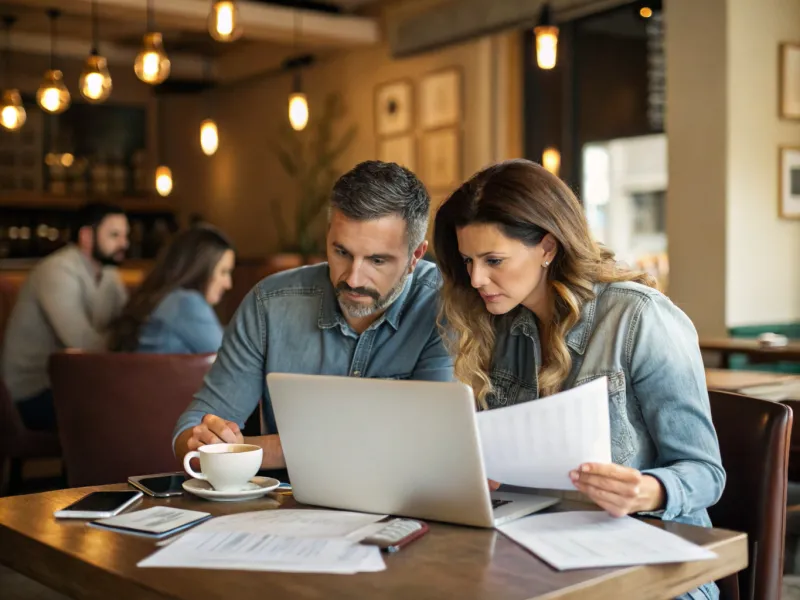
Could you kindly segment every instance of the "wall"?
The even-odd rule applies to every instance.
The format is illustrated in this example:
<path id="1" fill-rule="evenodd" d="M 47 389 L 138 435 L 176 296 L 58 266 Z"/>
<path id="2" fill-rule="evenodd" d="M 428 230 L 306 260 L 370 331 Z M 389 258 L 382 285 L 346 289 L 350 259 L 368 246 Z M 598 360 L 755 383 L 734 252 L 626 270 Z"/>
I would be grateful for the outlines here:
<path id="1" fill-rule="evenodd" d="M 201 154 L 198 141 L 198 129 L 202 114 L 202 101 L 192 96 L 170 98 L 166 108 L 169 131 L 166 150 L 175 180 L 175 201 L 184 215 L 195 211 L 227 231 L 236 242 L 241 255 L 262 256 L 276 250 L 275 221 L 270 203 L 274 200 L 289 213 L 292 207 L 291 185 L 269 150 L 277 131 L 287 118 L 287 101 L 291 83 L 289 76 L 276 72 L 273 76 L 230 88 L 215 98 L 221 148 L 211 159 Z M 465 178 L 514 145 L 513 137 L 508 135 L 503 148 L 498 149 L 494 137 L 500 129 L 491 117 L 492 95 L 488 82 L 492 80 L 493 52 L 510 51 L 514 44 L 494 44 L 487 38 L 402 60 L 391 60 L 385 45 L 361 50 L 341 52 L 323 57 L 320 63 L 306 70 L 303 77 L 312 116 L 328 92 L 339 92 L 346 103 L 348 113 L 344 125 L 354 123 L 358 129 L 357 138 L 339 164 L 343 171 L 359 162 L 376 156 L 377 140 L 374 134 L 374 96 L 377 85 L 406 77 L 418 83 L 424 73 L 455 65 L 462 70 L 464 111 L 462 176 Z M 393 11 L 406 11 L 426 5 L 418 2 L 383 8 L 382 19 L 393 18 Z M 440 201 L 444 193 L 437 193 L 435 199 Z"/>
<path id="2" fill-rule="evenodd" d="M 779 71 L 779 42 L 800 40 L 800 0 L 761 0 L 757 2 L 728 2 L 728 119 L 727 290 L 726 319 L 728 326 L 790 322 L 800 321 L 800 221 L 783 220 L 778 217 L 779 144 L 800 146 L 800 122 L 781 120 L 778 115 Z"/>

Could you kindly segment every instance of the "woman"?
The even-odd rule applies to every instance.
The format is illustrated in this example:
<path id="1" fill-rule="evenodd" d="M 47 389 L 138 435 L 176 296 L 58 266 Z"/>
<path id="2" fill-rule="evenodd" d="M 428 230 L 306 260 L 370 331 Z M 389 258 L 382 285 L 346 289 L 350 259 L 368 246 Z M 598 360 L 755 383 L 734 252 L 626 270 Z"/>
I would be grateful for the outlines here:
<path id="1" fill-rule="evenodd" d="M 514 160 L 490 166 L 462 185 L 439 209 L 435 221 L 435 252 L 444 278 L 441 321 L 455 357 L 455 376 L 472 386 L 480 408 L 489 409 L 537 399 L 606 375 L 608 379 L 613 464 L 577 464 L 569 476 L 577 489 L 613 516 L 644 513 L 675 521 L 711 526 L 706 509 L 718 501 L 726 481 L 711 417 L 704 372 L 695 329 L 688 317 L 657 290 L 651 276 L 619 268 L 610 252 L 592 240 L 580 203 L 563 182 L 532 161 Z M 717 598 L 717 587 L 710 583 L 688 597 Z"/>
<path id="2" fill-rule="evenodd" d="M 219 303 L 224 293 L 231 288 L 235 256 L 232 245 L 222 233 L 209 226 L 195 226 L 178 234 L 161 255 L 152 270 L 131 297 L 121 315 L 111 326 L 109 345 L 111 351 L 161 353 L 214 353 L 219 349 L 222 338 L 222 328 L 212 307 Z"/>

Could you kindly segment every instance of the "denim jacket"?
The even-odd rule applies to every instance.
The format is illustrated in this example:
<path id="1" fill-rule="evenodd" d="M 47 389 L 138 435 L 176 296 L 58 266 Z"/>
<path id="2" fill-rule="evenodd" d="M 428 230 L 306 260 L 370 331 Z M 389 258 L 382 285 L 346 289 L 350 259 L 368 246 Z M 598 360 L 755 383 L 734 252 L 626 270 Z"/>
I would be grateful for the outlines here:
<path id="1" fill-rule="evenodd" d="M 278 433 L 265 378 L 269 372 L 283 372 L 377 378 L 449 381 L 453 378 L 452 360 L 444 347 L 436 325 L 437 305 L 440 277 L 435 265 L 421 260 L 406 283 L 400 296 L 369 328 L 359 335 L 348 325 L 339 308 L 326 263 L 283 272 L 264 279 L 248 293 L 227 328 L 215 363 L 205 378 L 203 386 L 176 425 L 174 436 L 200 422 L 205 414 L 213 414 L 238 423 L 241 427 L 263 397 L 262 426 L 264 433 Z"/>
<path id="2" fill-rule="evenodd" d="M 140 329 L 138 352 L 151 353 L 199 354 L 217 352 L 221 343 L 223 330 L 214 310 L 201 293 L 194 290 L 176 289 L 164 297 Z"/>
<path id="3" fill-rule="evenodd" d="M 666 492 L 666 506 L 652 515 L 689 524 L 711 526 L 706 508 L 718 502 L 724 487 L 725 480 L 716 433 L 712 423 L 704 370 L 695 328 L 687 316 L 659 291 L 635 283 L 595 284 L 595 298 L 585 304 L 579 322 L 567 333 L 566 340 L 572 359 L 572 368 L 562 389 L 568 389 L 602 376 L 608 377 L 612 459 L 614 463 L 635 468 L 660 480 Z M 536 319 L 530 311 L 522 307 L 496 321 L 497 336 L 491 376 L 494 391 L 487 399 L 490 408 L 533 400 L 538 397 L 537 376 L 541 355 Z"/>

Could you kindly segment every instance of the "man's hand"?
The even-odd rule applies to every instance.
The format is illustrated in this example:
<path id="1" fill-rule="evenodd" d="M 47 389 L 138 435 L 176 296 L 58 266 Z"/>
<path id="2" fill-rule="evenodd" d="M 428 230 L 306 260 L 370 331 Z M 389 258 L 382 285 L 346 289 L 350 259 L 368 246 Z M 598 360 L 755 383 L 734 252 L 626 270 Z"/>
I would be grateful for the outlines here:
<path id="1" fill-rule="evenodd" d="M 187 445 L 188 451 L 196 450 L 201 446 L 209 444 L 228 443 L 243 443 L 244 439 L 239 427 L 235 422 L 225 420 L 215 415 L 208 414 L 203 417 L 202 423 L 191 429 L 191 436 L 187 441 Z"/>

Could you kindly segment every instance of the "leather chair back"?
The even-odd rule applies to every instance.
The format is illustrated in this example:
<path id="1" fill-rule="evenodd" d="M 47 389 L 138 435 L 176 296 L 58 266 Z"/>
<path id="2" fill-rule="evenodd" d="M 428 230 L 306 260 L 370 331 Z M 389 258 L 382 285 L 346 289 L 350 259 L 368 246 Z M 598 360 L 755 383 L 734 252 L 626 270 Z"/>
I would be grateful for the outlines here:
<path id="1" fill-rule="evenodd" d="M 187 407 L 213 362 L 215 355 L 188 355 L 105 353 L 89 353 L 70 350 L 54 354 L 50 361 L 50 371 L 58 428 L 66 465 L 68 482 L 71 487 L 125 482 L 129 476 L 183 470 L 173 453 L 172 444 L 173 429 L 179 416 Z"/>
<path id="2" fill-rule="evenodd" d="M 749 556 L 748 567 L 736 575 L 719 582 L 723 598 L 741 598 L 751 600 L 780 600 L 783 574 L 788 461 L 793 416 L 790 408 L 783 404 L 722 391 L 709 391 L 713 421 L 718 435 L 723 465 L 727 474 L 726 486 L 720 501 L 708 510 L 714 527 L 746 532 L 748 536 Z"/>

